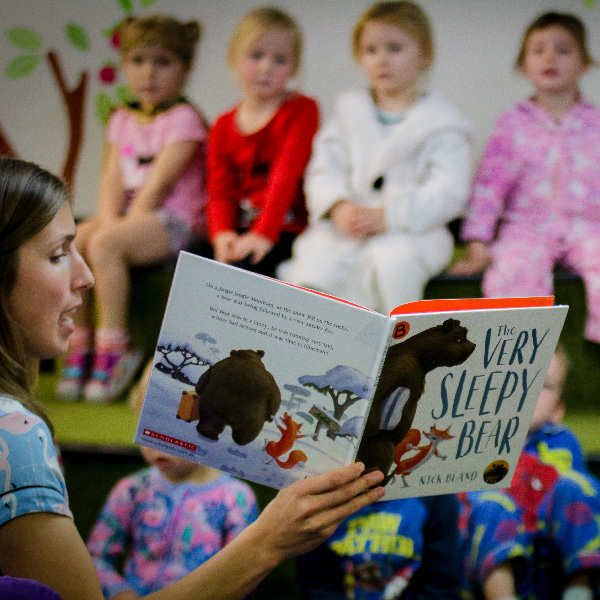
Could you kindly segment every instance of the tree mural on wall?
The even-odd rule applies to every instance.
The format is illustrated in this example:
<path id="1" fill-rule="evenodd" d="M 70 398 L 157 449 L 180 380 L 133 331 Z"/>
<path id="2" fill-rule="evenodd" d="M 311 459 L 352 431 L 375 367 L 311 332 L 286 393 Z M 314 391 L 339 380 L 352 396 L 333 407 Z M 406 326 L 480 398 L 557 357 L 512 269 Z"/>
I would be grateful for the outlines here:
<path id="1" fill-rule="evenodd" d="M 13 80 L 28 76 L 35 72 L 41 62 L 45 62 L 52 76 L 66 111 L 68 135 L 68 143 L 61 174 L 67 185 L 72 189 L 83 142 L 85 117 L 87 105 L 90 71 L 85 69 L 78 74 L 76 85 L 69 87 L 59 52 L 55 49 L 46 49 L 42 36 L 32 29 L 25 26 L 8 28 L 4 33 L 10 44 L 20 52 L 5 66 L 4 77 Z M 95 114 L 105 124 L 115 104 L 127 101 L 130 97 L 126 86 L 117 84 L 118 58 L 114 53 L 111 58 L 102 61 L 96 71 L 100 84 L 114 89 L 114 97 L 106 92 L 99 92 L 95 99 Z M 90 37 L 85 27 L 78 23 L 68 21 L 64 28 L 66 40 L 72 47 L 81 52 L 90 52 L 91 47 Z M 8 137 L 0 122 L 0 155 L 18 157 L 19 153 Z M 117 28 L 118 22 L 103 32 L 113 53 L 117 52 L 119 47 Z M 118 4 L 126 16 L 134 11 L 134 4 L 132 0 L 118 0 Z M 139 0 L 140 9 L 146 9 L 155 4 L 157 0 Z"/>

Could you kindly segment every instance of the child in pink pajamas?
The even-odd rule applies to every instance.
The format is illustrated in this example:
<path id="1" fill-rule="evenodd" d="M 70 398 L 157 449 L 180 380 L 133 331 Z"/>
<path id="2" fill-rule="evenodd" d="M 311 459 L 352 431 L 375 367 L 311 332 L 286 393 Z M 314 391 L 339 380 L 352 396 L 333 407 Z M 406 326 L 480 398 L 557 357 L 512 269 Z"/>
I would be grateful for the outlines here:
<path id="1" fill-rule="evenodd" d="M 594 62 L 587 49 L 585 28 L 576 16 L 560 13 L 546 13 L 534 20 L 525 33 L 515 67 L 533 83 L 534 95 L 505 112 L 498 120 L 475 177 L 467 215 L 462 230 L 462 238 L 468 243 L 465 257 L 454 266 L 453 273 L 472 274 L 486 270 L 483 281 L 483 294 L 490 297 L 552 294 L 554 266 L 560 265 L 581 275 L 585 283 L 588 307 L 588 317 L 585 334 L 588 339 L 600 343 L 600 112 L 579 94 L 579 79 Z"/>

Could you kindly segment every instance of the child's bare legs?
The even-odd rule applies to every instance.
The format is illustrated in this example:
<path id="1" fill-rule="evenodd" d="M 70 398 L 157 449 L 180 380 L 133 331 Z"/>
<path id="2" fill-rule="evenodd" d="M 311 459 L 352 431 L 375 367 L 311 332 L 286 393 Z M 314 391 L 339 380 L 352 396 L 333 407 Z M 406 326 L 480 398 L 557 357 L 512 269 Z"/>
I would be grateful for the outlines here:
<path id="1" fill-rule="evenodd" d="M 95 291 L 99 317 L 95 341 L 95 354 L 92 378 L 86 386 L 85 395 L 87 400 L 98 402 L 110 401 L 119 395 L 131 379 L 140 363 L 142 354 L 131 346 L 127 329 L 128 306 L 130 293 L 130 267 L 149 265 L 165 260 L 173 254 L 169 234 L 163 221 L 154 212 L 126 217 L 104 225 L 95 231 L 91 237 L 87 249 L 87 257 L 96 279 Z"/>
<path id="2" fill-rule="evenodd" d="M 168 233 L 163 222 L 153 212 L 139 216 L 123 218 L 97 230 L 90 241 L 88 248 L 88 259 L 96 280 L 95 293 L 99 309 L 99 327 L 110 329 L 127 329 L 127 312 L 130 290 L 130 267 L 150 265 L 165 260 L 173 255 Z"/>

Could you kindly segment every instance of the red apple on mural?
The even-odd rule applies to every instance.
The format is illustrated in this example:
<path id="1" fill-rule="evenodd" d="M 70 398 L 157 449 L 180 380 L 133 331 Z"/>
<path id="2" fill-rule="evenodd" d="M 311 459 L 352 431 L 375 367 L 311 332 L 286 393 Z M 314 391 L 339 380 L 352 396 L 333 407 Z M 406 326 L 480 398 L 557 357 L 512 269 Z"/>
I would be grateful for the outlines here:
<path id="1" fill-rule="evenodd" d="M 121 49 L 120 48 L 120 32 L 117 28 L 112 34 L 110 37 L 110 43 L 111 47 L 117 50 Z"/>
<path id="2" fill-rule="evenodd" d="M 115 65 L 111 63 L 107 63 L 98 71 L 98 77 L 101 83 L 105 85 L 110 85 L 114 83 L 116 79 L 117 74 L 117 70 Z"/>

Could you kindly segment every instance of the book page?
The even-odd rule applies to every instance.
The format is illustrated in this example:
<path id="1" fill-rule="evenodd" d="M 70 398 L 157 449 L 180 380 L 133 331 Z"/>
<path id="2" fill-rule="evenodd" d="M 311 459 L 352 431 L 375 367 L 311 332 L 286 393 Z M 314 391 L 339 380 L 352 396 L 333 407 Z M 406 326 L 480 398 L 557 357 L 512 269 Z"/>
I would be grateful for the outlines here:
<path id="1" fill-rule="evenodd" d="M 181 252 L 154 358 L 152 371 L 135 439 L 138 444 L 148 445 L 271 487 L 281 488 L 298 479 L 328 471 L 353 462 L 388 339 L 391 322 L 387 317 L 360 307 L 186 253 Z"/>

